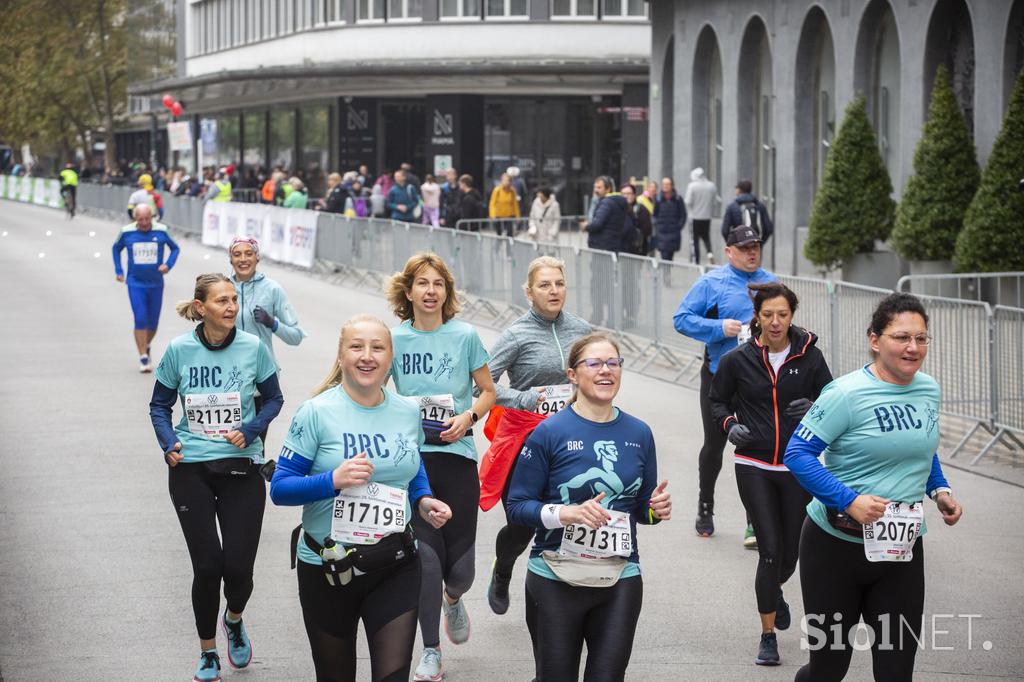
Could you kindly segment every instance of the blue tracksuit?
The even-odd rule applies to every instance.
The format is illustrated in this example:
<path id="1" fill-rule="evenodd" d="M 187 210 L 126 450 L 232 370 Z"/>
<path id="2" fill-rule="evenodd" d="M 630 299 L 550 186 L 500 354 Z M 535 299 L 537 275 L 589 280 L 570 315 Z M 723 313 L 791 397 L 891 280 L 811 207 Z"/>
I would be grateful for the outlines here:
<path id="1" fill-rule="evenodd" d="M 146 231 L 138 230 L 134 222 L 124 227 L 112 248 L 115 271 L 118 276 L 124 276 L 121 259 L 121 251 L 127 249 L 128 255 L 128 264 L 126 280 L 129 296 L 135 319 L 135 329 L 155 330 L 158 325 L 162 300 L 164 274 L 158 270 L 161 265 L 166 264 L 168 269 L 173 268 L 180 250 L 163 225 L 154 221 L 151 229 Z M 168 258 L 164 260 L 165 248 L 169 250 Z"/>

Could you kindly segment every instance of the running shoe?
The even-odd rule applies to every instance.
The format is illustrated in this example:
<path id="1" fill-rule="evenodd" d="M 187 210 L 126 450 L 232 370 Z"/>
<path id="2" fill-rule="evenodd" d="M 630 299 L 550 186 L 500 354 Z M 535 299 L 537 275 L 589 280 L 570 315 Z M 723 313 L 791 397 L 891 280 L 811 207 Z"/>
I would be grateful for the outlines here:
<path id="1" fill-rule="evenodd" d="M 464 643 L 470 638 L 470 620 L 464 602 L 461 598 L 453 604 L 449 604 L 446 597 L 442 595 L 442 604 L 445 621 L 445 630 L 448 637 L 451 642 L 456 645 Z"/>
<path id="2" fill-rule="evenodd" d="M 202 652 L 197 670 L 193 678 L 193 682 L 218 682 L 222 679 L 220 675 L 221 664 L 216 649 L 209 649 Z"/>
<path id="3" fill-rule="evenodd" d="M 487 594 L 488 602 L 490 607 L 495 614 L 501 615 L 506 613 L 510 605 L 509 590 L 510 578 L 502 577 L 496 571 L 496 559 L 492 564 L 492 570 L 491 579 L 488 585 Z"/>
<path id="4" fill-rule="evenodd" d="M 787 630 L 791 624 L 791 613 L 789 605 L 785 600 L 781 589 L 780 592 L 777 603 L 777 607 L 775 621 L 775 628 L 779 630 Z"/>
<path id="5" fill-rule="evenodd" d="M 778 649 L 776 633 L 771 632 L 767 633 L 762 633 L 757 656 L 755 660 L 755 665 L 770 666 L 779 665 L 780 661 Z"/>
<path id="6" fill-rule="evenodd" d="M 228 644 L 228 656 L 230 665 L 237 669 L 245 668 L 252 660 L 252 648 L 241 617 L 235 623 L 227 620 L 227 609 L 222 616 L 222 628 Z"/>
<path id="7" fill-rule="evenodd" d="M 442 656 L 439 648 L 426 647 L 423 651 L 420 662 L 415 671 L 413 680 L 420 682 L 440 682 L 444 677 L 444 671 L 442 663 Z"/>
<path id="8" fill-rule="evenodd" d="M 698 535 L 702 537 L 709 537 L 714 533 L 713 512 L 713 502 L 709 502 L 699 501 L 698 506 L 698 515 L 695 522 L 695 529 Z"/>
<path id="9" fill-rule="evenodd" d="M 150 361 L 150 357 L 147 355 L 142 355 L 139 359 L 139 373 L 149 373 L 153 371 Z"/>
<path id="10" fill-rule="evenodd" d="M 748 524 L 744 533 L 743 546 L 748 549 L 754 550 L 758 549 L 757 539 L 754 532 L 752 525 Z"/>
<path id="11" fill-rule="evenodd" d="M 708 252 L 707 257 L 710 265 L 714 265 L 715 261 L 714 255 L 712 252 Z"/>

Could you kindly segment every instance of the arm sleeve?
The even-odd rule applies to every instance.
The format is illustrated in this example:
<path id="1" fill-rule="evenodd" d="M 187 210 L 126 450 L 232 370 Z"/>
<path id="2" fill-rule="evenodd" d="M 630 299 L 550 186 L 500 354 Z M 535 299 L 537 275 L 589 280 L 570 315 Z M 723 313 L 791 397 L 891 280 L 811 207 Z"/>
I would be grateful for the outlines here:
<path id="1" fill-rule="evenodd" d="M 264 380 L 256 384 L 263 399 L 263 403 L 260 410 L 250 422 L 241 425 L 239 429 L 245 438 L 246 445 L 252 443 L 264 430 L 268 428 L 271 421 L 278 416 L 283 405 L 284 399 L 279 385 L 278 376 L 274 373 Z M 261 344 L 261 349 L 266 347 Z"/>
<path id="2" fill-rule="evenodd" d="M 413 513 L 417 512 L 416 508 L 421 498 L 433 496 L 423 462 L 421 456 L 419 468 L 416 475 L 411 480 L 408 486 L 408 494 Z"/>
<path id="3" fill-rule="evenodd" d="M 737 385 L 735 367 L 735 359 L 730 353 L 723 356 L 714 375 L 708 397 L 713 418 L 723 432 L 727 433 L 731 424 L 737 422 L 730 399 L 735 394 Z"/>
<path id="4" fill-rule="evenodd" d="M 165 233 L 164 235 L 167 245 L 170 250 L 170 254 L 166 262 L 168 269 L 172 269 L 176 262 L 180 253 L 180 248 L 169 234 Z"/>
<path id="5" fill-rule="evenodd" d="M 636 523 L 643 525 L 654 525 L 662 520 L 656 517 L 650 507 L 650 501 L 658 482 L 656 447 L 652 433 L 648 430 L 646 439 L 644 471 L 640 490 L 638 494 L 637 503 L 632 515 Z"/>
<path id="6" fill-rule="evenodd" d="M 936 489 L 943 488 L 949 488 L 949 484 L 945 478 L 942 470 L 939 458 L 938 453 L 934 453 L 930 474 L 927 483 L 926 490 L 930 497 Z"/>
<path id="7" fill-rule="evenodd" d="M 763 241 L 767 241 L 774 233 L 774 224 L 765 205 L 760 202 L 760 212 L 763 225 Z"/>
<path id="8" fill-rule="evenodd" d="M 688 214 L 687 213 L 687 209 L 685 203 L 682 198 L 677 196 L 677 200 L 679 209 L 680 219 L 680 230 L 684 227 L 687 221 Z"/>
<path id="9" fill-rule="evenodd" d="M 507 507 L 508 519 L 514 523 L 534 528 L 543 527 L 541 516 L 543 491 L 546 485 L 549 473 L 549 465 L 545 445 L 535 430 L 521 449 L 510 483 Z"/>
<path id="10" fill-rule="evenodd" d="M 610 201 L 598 200 L 596 209 L 594 211 L 593 218 L 587 226 L 587 232 L 592 233 L 598 233 L 604 231 L 608 218 Z"/>
<path id="11" fill-rule="evenodd" d="M 166 386 L 158 380 L 154 384 L 153 392 L 150 404 L 150 417 L 159 444 L 163 454 L 170 452 L 177 440 L 172 421 L 173 408 L 178 398 L 177 389 Z"/>
<path id="12" fill-rule="evenodd" d="M 520 391 L 498 383 L 501 377 L 517 360 L 519 349 L 518 341 L 510 330 L 506 329 L 501 335 L 491 351 L 488 367 L 495 385 L 496 393 L 496 404 L 503 407 L 526 410 L 532 410 L 540 396 L 533 390 Z"/>
<path id="13" fill-rule="evenodd" d="M 721 231 L 724 240 L 726 239 L 730 230 L 733 226 L 733 217 L 728 205 L 725 209 L 722 220 Z"/>
<path id="14" fill-rule="evenodd" d="M 721 319 L 709 319 L 704 316 L 710 308 L 709 302 L 710 286 L 706 279 L 702 278 L 695 283 L 681 303 L 673 318 L 674 326 L 679 333 L 707 344 L 721 341 L 724 337 Z"/>
<path id="15" fill-rule="evenodd" d="M 816 436 L 808 434 L 806 440 L 799 435 L 799 428 L 790 439 L 784 458 L 784 463 L 797 479 L 801 486 L 829 508 L 841 511 L 846 509 L 859 494 L 842 483 L 817 459 L 829 445 Z"/>
<path id="16" fill-rule="evenodd" d="M 113 245 L 112 250 L 112 255 L 116 276 L 123 276 L 124 272 L 122 267 L 121 256 L 121 252 L 126 246 L 124 239 L 124 234 L 123 231 Z"/>
<path id="17" fill-rule="evenodd" d="M 278 287 L 274 315 L 278 322 L 277 329 L 273 332 L 287 344 L 296 346 L 306 337 L 306 333 L 299 325 L 296 313 L 283 289 Z"/>
<path id="18" fill-rule="evenodd" d="M 308 401 L 300 406 L 293 419 L 280 454 L 276 470 L 271 482 L 270 495 L 273 502 L 278 505 L 297 506 L 318 500 L 332 498 L 337 494 L 333 486 L 333 471 L 328 471 L 309 477 L 319 446 L 318 422 L 316 413 Z"/>

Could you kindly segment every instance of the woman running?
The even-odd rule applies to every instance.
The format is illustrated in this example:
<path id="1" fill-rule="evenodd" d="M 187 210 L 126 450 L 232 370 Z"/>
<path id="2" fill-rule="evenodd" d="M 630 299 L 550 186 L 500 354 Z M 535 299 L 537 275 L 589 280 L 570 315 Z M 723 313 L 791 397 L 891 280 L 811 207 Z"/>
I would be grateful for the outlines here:
<path id="1" fill-rule="evenodd" d="M 755 579 L 755 593 L 762 631 L 756 665 L 779 665 L 776 630 L 787 630 L 791 623 L 791 612 L 780 588 L 795 572 L 802 524 L 810 497 L 783 464 L 784 449 L 798 423 L 832 378 L 814 334 L 791 324 L 799 301 L 795 294 L 780 282 L 750 286 L 755 314 L 750 322 L 751 339 L 721 358 L 709 396 L 714 417 L 735 447 L 735 473 L 740 496 L 757 537 L 759 557 Z"/>
<path id="2" fill-rule="evenodd" d="M 566 357 L 575 341 L 593 331 L 586 321 L 565 311 L 567 288 L 563 261 L 549 256 L 542 256 L 531 261 L 523 288 L 530 305 L 529 311 L 506 328 L 492 348 L 490 366 L 497 393 L 496 405 L 505 408 L 481 470 L 481 508 L 486 512 L 501 498 L 508 520 L 508 486 L 519 450 L 528 435 L 542 418 L 563 409 L 571 394 L 571 387 L 566 376 Z M 516 559 L 528 548 L 536 529 L 509 521 L 497 534 L 495 545 L 496 554 L 487 594 L 490 607 L 495 614 L 505 614 L 509 607 L 509 587 Z M 510 380 L 507 387 L 497 383 L 505 372 Z"/>
<path id="3" fill-rule="evenodd" d="M 895 682 L 911 681 L 921 628 L 924 603 L 923 498 L 932 497 L 944 522 L 952 527 L 964 512 L 952 496 L 938 460 L 940 388 L 934 379 L 920 370 L 929 348 L 928 316 L 920 300 L 907 293 L 893 293 L 883 299 L 874 312 L 867 335 L 874 362 L 831 382 L 798 426 L 788 445 L 784 462 L 814 498 L 808 507 L 800 544 L 800 571 L 810 662 L 795 675 L 798 681 L 830 682 L 843 679 L 850 664 L 857 623 L 862 619 L 870 631 L 874 679 Z M 824 466 L 817 458 L 824 452 Z"/>
<path id="4" fill-rule="evenodd" d="M 394 274 L 387 286 L 388 301 L 402 324 L 392 330 L 395 352 L 390 371 L 398 393 L 415 399 L 420 409 L 425 442 L 420 449 L 434 495 L 452 508 L 452 521 L 439 530 L 421 519 L 412 519 L 420 544 L 422 575 L 419 618 L 424 648 L 414 679 L 436 681 L 443 678 L 439 629 L 440 616 L 443 608 L 446 632 L 452 644 L 462 644 L 470 637 L 470 621 L 462 596 L 470 589 L 474 578 L 479 481 L 477 471 L 477 454 L 472 435 L 474 425 L 494 405 L 495 389 L 488 366 L 488 355 L 474 327 L 454 318 L 459 308 L 453 276 L 441 258 L 431 253 L 419 253 L 410 258 L 402 271 Z M 480 394 L 474 401 L 474 383 Z"/>
<path id="5" fill-rule="evenodd" d="M 539 425 L 523 447 L 510 489 L 508 507 L 512 521 L 537 528 L 526 580 L 527 622 L 531 632 L 538 678 L 547 681 L 569 682 L 578 679 L 582 646 L 586 644 L 588 654 L 583 678 L 589 682 L 623 681 L 642 604 L 643 584 L 639 568 L 635 524 L 654 524 L 670 518 L 671 502 L 666 479 L 658 485 L 655 446 L 651 429 L 643 422 L 614 407 L 613 402 L 620 387 L 623 361 L 615 342 L 600 333 L 578 339 L 570 353 L 567 374 L 576 391 L 568 406 Z"/>
<path id="6" fill-rule="evenodd" d="M 258 547 L 265 504 L 265 483 L 259 472 L 264 447 L 259 436 L 279 413 L 283 402 L 274 359 L 256 336 L 236 330 L 235 323 L 239 308 L 235 286 L 222 274 L 204 274 L 196 278 L 194 299 L 177 304 L 177 313 L 188 320 L 200 322 L 193 331 L 173 339 L 159 364 L 149 413 L 168 468 L 169 490 L 186 542 L 193 567 L 192 602 L 202 655 L 193 679 L 197 682 L 219 681 L 221 664 L 216 647 L 216 630 L 222 581 L 227 604 L 220 621 L 228 643 L 229 664 L 242 669 L 251 662 L 252 648 L 241 617 L 253 590 L 253 568 Z M 180 397 L 183 409 L 182 419 L 172 427 L 172 409 Z M 263 397 L 263 406 L 257 411 L 253 396 L 257 389 Z"/>
<path id="7" fill-rule="evenodd" d="M 293 419 L 271 485 L 271 499 L 278 505 L 303 505 L 301 533 L 295 532 L 299 597 L 317 679 L 322 682 L 356 680 L 356 642 L 359 620 L 363 621 L 369 646 L 372 681 L 377 682 L 405 682 L 409 677 L 415 637 L 420 586 L 420 565 L 409 517 L 421 518 L 433 528 L 441 528 L 452 515 L 447 504 L 432 498 L 418 450 L 424 441 L 417 404 L 383 389 L 394 356 L 390 332 L 382 322 L 367 314 L 351 318 L 342 328 L 337 360 L 314 396 L 302 404 Z"/>

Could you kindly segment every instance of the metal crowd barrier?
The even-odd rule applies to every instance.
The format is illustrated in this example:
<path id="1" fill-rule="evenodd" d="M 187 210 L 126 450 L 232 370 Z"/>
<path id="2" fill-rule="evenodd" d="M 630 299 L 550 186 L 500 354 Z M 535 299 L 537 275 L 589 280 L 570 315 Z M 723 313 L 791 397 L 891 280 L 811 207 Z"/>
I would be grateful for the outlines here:
<path id="1" fill-rule="evenodd" d="M 922 295 L 979 301 L 985 301 L 992 305 L 1000 305 L 1008 307 L 1024 307 L 1024 272 L 1001 272 L 999 273 L 964 273 L 903 276 L 897 281 L 896 290 Z"/>
<path id="2" fill-rule="evenodd" d="M 466 301 L 462 316 L 501 329 L 529 307 L 522 288 L 530 261 L 543 254 L 564 260 L 569 293 L 565 309 L 619 336 L 631 368 L 647 375 L 696 387 L 703 358 L 703 345 L 676 332 L 672 318 L 686 294 L 707 267 L 558 244 L 541 243 L 467 230 L 456 230 L 381 219 L 361 219 L 320 212 L 317 221 L 316 267 L 341 283 L 380 288 L 390 274 L 401 269 L 409 256 L 418 251 L 434 251 L 450 265 Z M 1001 442 L 1021 458 L 1024 417 L 1024 308 L 995 305 L 976 300 L 921 294 L 931 320 L 932 342 L 925 368 L 939 382 L 943 393 L 942 413 L 966 424 L 966 434 L 949 456 L 954 456 L 981 430 L 991 437 L 972 461 L 973 465 Z M 871 360 L 865 334 L 875 305 L 891 291 L 843 282 L 780 275 L 779 279 L 796 292 L 801 302 L 793 320 L 818 335 L 819 345 L 835 377 L 855 370 Z M 132 188 L 80 185 L 79 206 L 125 218 L 125 207 Z M 165 195 L 165 223 L 193 234 L 201 233 L 203 201 Z"/>

